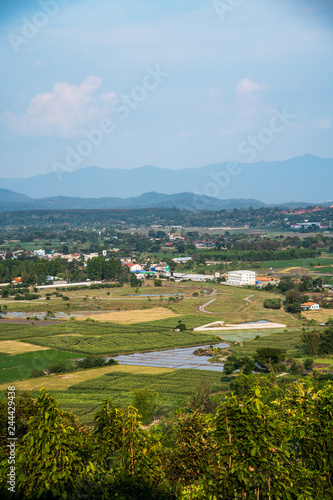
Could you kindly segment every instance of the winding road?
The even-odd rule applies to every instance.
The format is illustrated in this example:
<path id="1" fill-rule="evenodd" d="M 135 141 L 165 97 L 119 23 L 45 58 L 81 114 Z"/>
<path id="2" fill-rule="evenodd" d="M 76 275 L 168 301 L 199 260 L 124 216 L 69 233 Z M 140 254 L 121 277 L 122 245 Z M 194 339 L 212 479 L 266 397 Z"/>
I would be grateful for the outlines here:
<path id="1" fill-rule="evenodd" d="M 215 314 L 214 312 L 206 311 L 206 309 L 205 308 L 217 300 L 218 299 L 214 298 L 208 301 L 208 302 L 201 306 L 199 306 L 199 311 L 208 314 Z M 212 296 L 216 294 L 216 289 L 213 289 L 211 293 L 207 296 Z"/>

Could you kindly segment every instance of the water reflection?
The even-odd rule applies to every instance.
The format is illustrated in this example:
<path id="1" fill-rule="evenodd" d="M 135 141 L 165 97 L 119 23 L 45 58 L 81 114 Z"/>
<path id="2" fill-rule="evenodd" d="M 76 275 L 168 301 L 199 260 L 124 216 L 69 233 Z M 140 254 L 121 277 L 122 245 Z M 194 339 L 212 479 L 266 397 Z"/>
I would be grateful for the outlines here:
<path id="1" fill-rule="evenodd" d="M 192 353 L 199 348 L 204 348 L 208 346 L 203 345 L 194 347 L 182 348 L 144 353 L 138 353 L 127 355 L 121 355 L 113 358 L 117 359 L 120 364 L 135 365 L 170 368 L 177 369 L 185 369 L 183 368 L 219 371 L 223 371 L 223 364 L 213 364 L 208 361 L 209 356 L 196 356 Z M 226 343 L 220 343 L 218 344 L 214 344 L 214 347 L 226 348 L 230 346 Z"/>
<path id="2" fill-rule="evenodd" d="M 9 312 L 5 313 L 1 313 L 2 318 L 7 319 L 5 318 L 25 319 L 28 317 L 33 318 L 31 317 L 36 317 L 39 319 L 43 319 L 47 314 L 47 312 Z M 69 319 L 72 315 L 73 317 L 73 312 L 71 315 L 67 313 L 61 312 L 55 312 L 53 317 L 49 317 L 49 319 Z M 84 314 L 79 314 L 75 313 L 75 316 L 81 316 Z"/>

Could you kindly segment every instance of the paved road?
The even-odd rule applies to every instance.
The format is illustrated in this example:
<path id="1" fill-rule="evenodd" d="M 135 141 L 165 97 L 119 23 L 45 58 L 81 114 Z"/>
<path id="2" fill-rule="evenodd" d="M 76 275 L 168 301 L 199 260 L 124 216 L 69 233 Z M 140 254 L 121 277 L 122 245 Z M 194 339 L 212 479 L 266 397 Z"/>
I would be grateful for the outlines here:
<path id="1" fill-rule="evenodd" d="M 251 296 L 248 296 L 242 299 L 246 302 L 246 305 L 240 310 L 242 311 L 247 307 L 249 306 L 249 302 L 251 302 L 250 298 L 255 296 L 253 295 L 249 295 Z"/>
<path id="2" fill-rule="evenodd" d="M 199 307 L 199 311 L 204 313 L 211 314 L 215 314 L 214 312 L 206 311 L 205 307 L 206 307 L 217 300 L 217 299 L 213 298 L 215 299 L 212 299 L 203 305 Z"/>

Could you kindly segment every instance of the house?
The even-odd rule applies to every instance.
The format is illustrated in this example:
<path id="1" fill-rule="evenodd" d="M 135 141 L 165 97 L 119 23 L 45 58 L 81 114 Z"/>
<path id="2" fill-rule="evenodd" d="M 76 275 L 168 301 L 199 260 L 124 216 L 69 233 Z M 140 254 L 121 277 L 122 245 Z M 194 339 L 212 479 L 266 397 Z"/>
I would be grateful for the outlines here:
<path id="1" fill-rule="evenodd" d="M 143 269 L 144 268 L 140 265 L 136 263 L 125 263 L 121 265 L 123 266 L 127 266 L 130 270 L 131 272 L 142 271 Z"/>
<path id="2" fill-rule="evenodd" d="M 304 310 L 308 310 L 312 311 L 314 310 L 318 310 L 320 309 L 320 305 L 318 303 L 310 302 L 306 302 L 301 305 L 301 308 Z"/>
<path id="3" fill-rule="evenodd" d="M 255 285 L 256 281 L 256 274 L 254 271 L 242 270 L 238 270 L 240 271 L 236 271 L 228 272 L 228 278 L 226 282 L 227 284 L 235 286 L 251 285 Z"/>

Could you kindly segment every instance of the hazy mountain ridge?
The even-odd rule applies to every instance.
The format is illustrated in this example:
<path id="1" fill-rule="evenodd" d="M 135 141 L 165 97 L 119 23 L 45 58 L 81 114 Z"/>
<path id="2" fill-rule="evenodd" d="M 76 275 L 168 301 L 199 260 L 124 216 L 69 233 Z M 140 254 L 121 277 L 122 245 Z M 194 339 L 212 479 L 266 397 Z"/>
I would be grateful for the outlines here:
<path id="1" fill-rule="evenodd" d="M 235 208 L 239 209 L 252 207 L 253 209 L 269 206 L 268 204 L 254 199 L 234 199 L 222 200 L 211 197 L 196 195 L 192 193 L 181 193 L 169 195 L 153 192 L 146 193 L 141 196 L 123 199 L 118 197 L 94 198 L 62 197 L 64 196 L 34 199 L 21 194 L 10 191 L 6 189 L 0 189 L 0 211 L 37 210 L 43 210 L 48 209 L 61 210 L 80 209 L 85 210 L 108 209 L 128 209 L 151 208 L 177 208 L 182 210 L 197 211 L 224 210 L 223 209 L 231 210 Z M 306 207 L 311 204 L 306 202 L 296 204 L 293 202 L 281 205 L 287 208 Z"/>
<path id="2" fill-rule="evenodd" d="M 306 155 L 284 161 L 249 163 L 238 164 L 227 162 L 195 168 L 174 170 L 147 165 L 130 170 L 111 168 L 106 169 L 93 166 L 68 172 L 53 172 L 24 179 L 0 178 L 0 187 L 35 198 L 48 198 L 62 196 L 78 198 L 135 198 L 150 192 L 164 193 L 170 195 L 187 192 L 225 200 L 245 199 L 262 200 L 269 204 L 280 204 L 294 201 L 298 204 L 306 199 L 310 203 L 316 203 L 320 200 L 329 200 L 333 198 L 333 159 L 320 158 L 312 155 Z"/>

